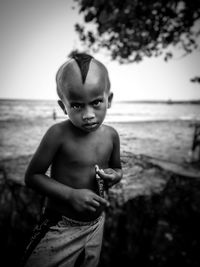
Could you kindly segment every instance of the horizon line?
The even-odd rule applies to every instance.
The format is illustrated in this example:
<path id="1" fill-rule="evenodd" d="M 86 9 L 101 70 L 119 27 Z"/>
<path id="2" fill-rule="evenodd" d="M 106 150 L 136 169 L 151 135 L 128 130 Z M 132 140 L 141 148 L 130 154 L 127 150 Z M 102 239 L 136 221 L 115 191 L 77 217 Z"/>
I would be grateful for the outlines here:
<path id="1" fill-rule="evenodd" d="M 200 98 L 198 99 L 187 99 L 189 100 L 183 99 L 172 99 L 168 98 L 170 99 L 157 99 L 159 100 L 153 99 L 143 99 L 133 100 L 115 100 L 112 102 L 119 103 L 169 103 L 167 104 L 176 103 L 192 103 L 190 102 L 196 103 L 200 103 Z M 5 98 L 0 97 L 0 101 L 53 101 L 57 102 L 59 99 L 60 98 L 54 99 L 49 99 L 25 98 Z"/>

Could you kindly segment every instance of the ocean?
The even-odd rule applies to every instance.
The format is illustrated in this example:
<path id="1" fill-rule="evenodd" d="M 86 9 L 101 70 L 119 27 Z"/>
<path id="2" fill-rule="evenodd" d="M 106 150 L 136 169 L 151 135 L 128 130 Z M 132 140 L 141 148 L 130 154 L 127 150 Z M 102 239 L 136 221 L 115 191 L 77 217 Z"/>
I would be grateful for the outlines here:
<path id="1" fill-rule="evenodd" d="M 184 104 L 148 103 L 122 102 L 114 102 L 108 111 L 105 122 L 114 126 L 118 131 L 120 135 L 122 152 L 127 151 L 138 154 L 142 154 L 182 162 L 186 159 L 187 154 L 191 147 L 193 135 L 193 128 L 189 122 L 200 121 L 200 104 L 182 103 Z M 20 156 L 32 155 L 35 151 L 42 137 L 50 126 L 57 122 L 66 118 L 56 101 L 45 100 L 0 100 L 0 160 L 4 160 L 10 158 L 17 158 Z M 53 112 L 56 112 L 57 120 L 53 120 Z"/>
<path id="2" fill-rule="evenodd" d="M 112 122 L 121 122 L 144 121 L 150 121 L 183 120 L 200 120 L 200 104 L 182 103 L 184 104 L 176 103 L 174 104 L 160 103 L 124 102 L 114 102 L 111 107 L 108 111 L 105 121 Z M 46 100 L 0 100 L 0 121 L 5 121 L 30 120 L 45 118 L 52 118 L 53 114 L 53 111 L 55 111 L 57 116 L 64 119 L 64 115 L 62 111 L 58 105 L 56 101 Z"/>

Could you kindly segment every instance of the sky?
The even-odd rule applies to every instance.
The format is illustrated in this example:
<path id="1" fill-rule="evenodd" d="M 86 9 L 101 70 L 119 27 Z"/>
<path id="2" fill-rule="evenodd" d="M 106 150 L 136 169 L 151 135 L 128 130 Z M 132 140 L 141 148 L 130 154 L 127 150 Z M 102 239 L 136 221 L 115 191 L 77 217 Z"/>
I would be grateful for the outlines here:
<path id="1" fill-rule="evenodd" d="M 57 100 L 55 77 L 58 68 L 65 61 L 70 52 L 80 46 L 80 42 L 74 28 L 75 22 L 83 23 L 83 19 L 82 15 L 78 13 L 78 9 L 72 0 L 1 0 L 0 5 L 0 31 L 1 35 L 0 50 L 0 56 L 1 60 L 0 69 L 0 98 L 25 99 L 48 99 Z M 166 63 L 162 58 L 148 58 L 139 63 L 134 63 L 125 65 L 121 65 L 117 62 L 110 60 L 109 56 L 102 53 L 93 54 L 96 58 L 104 63 L 108 69 L 115 101 L 130 100 L 193 100 L 200 99 L 200 85 L 195 83 L 191 83 L 190 79 L 196 76 L 200 75 L 200 51 L 185 57 L 176 54 L 173 59 Z M 74 5 L 75 9 L 71 9 Z"/>

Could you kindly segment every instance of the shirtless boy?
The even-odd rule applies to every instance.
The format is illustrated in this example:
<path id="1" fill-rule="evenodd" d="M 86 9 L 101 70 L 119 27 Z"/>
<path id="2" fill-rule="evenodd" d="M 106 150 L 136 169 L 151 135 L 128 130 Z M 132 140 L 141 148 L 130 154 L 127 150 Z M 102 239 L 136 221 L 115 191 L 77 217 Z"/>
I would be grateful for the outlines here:
<path id="1" fill-rule="evenodd" d="M 98 176 L 103 179 L 105 185 L 109 187 L 119 182 L 122 177 L 122 172 L 120 160 L 120 143 L 118 133 L 111 127 L 103 124 L 107 109 L 110 108 L 113 95 L 110 89 L 110 83 L 107 69 L 101 62 L 86 54 L 78 54 L 61 66 L 56 75 L 57 92 L 60 99 L 58 103 L 68 118 L 54 125 L 46 132 L 27 169 L 25 177 L 26 185 L 36 190 L 48 198 L 46 209 L 39 226 L 35 230 L 34 234 L 25 254 L 26 266 L 37 267 L 77 266 L 94 267 L 98 264 L 101 248 L 105 216 L 104 208 L 109 205 L 108 201 L 99 195 L 96 177 Z M 51 165 L 51 176 L 47 177 L 46 172 Z"/>

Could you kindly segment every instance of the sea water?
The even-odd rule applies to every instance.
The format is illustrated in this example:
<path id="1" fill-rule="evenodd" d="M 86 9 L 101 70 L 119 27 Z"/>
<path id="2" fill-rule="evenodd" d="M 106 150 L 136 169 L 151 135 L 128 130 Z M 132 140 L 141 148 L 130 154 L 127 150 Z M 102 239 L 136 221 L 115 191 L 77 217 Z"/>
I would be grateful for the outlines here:
<path id="1" fill-rule="evenodd" d="M 200 120 L 200 104 L 183 103 L 183 104 L 178 103 L 178 104 L 157 103 L 127 102 L 113 102 L 111 107 L 108 111 L 105 121 L 114 122 L 123 122 L 142 121 L 146 121 L 187 120 Z M 31 120 L 43 118 L 53 118 L 53 113 L 54 111 L 58 118 L 64 118 L 64 114 L 58 105 L 56 101 L 46 100 L 0 100 L 0 121 L 20 120 L 27 119 Z"/>
<path id="2" fill-rule="evenodd" d="M 183 104 L 149 103 L 121 102 L 113 102 L 111 107 L 108 111 L 105 122 L 110 123 L 114 123 L 120 133 L 122 150 L 127 150 L 127 143 L 131 152 L 136 153 L 143 153 L 152 155 L 154 151 L 160 158 L 160 154 L 167 156 L 177 154 L 174 152 L 180 153 L 176 157 L 181 158 L 189 148 L 192 141 L 192 129 L 188 128 L 186 130 L 178 125 L 171 125 L 169 130 L 168 121 L 172 122 L 175 121 L 182 122 L 186 120 L 189 121 L 200 120 L 200 105 L 187 103 Z M 49 127 L 58 121 L 64 120 L 68 116 L 65 116 L 56 101 L 44 100 L 0 100 L 0 160 L 8 158 L 14 158 L 25 155 L 29 155 L 34 153 L 41 139 Z M 173 148 L 170 155 L 167 151 L 169 147 Z M 142 125 L 132 125 L 133 122 L 142 123 Z M 53 113 L 56 114 L 57 120 L 53 120 Z M 156 146 L 161 151 L 158 155 L 158 149 L 155 150 Z M 161 122 L 160 126 L 155 122 Z M 151 122 L 150 124 L 142 122 Z M 121 123 L 121 126 L 115 124 Z M 183 149 L 184 144 L 185 148 Z"/>

